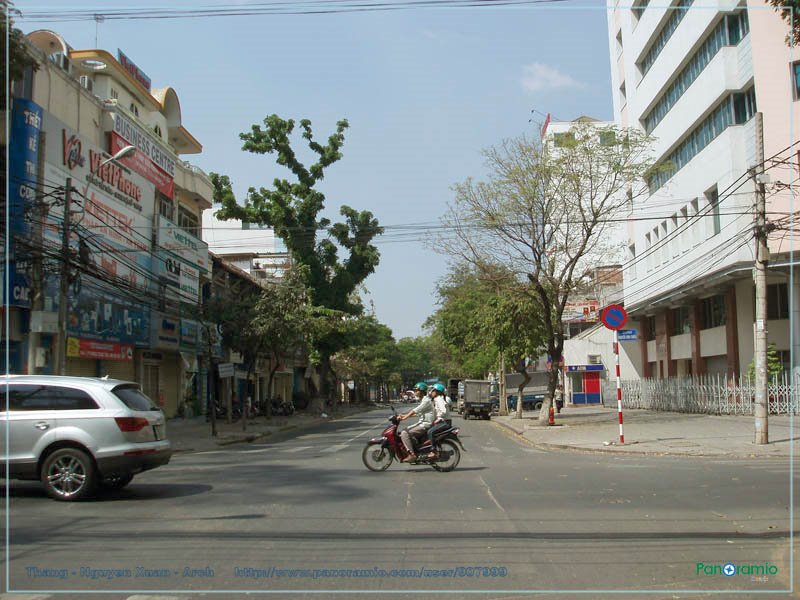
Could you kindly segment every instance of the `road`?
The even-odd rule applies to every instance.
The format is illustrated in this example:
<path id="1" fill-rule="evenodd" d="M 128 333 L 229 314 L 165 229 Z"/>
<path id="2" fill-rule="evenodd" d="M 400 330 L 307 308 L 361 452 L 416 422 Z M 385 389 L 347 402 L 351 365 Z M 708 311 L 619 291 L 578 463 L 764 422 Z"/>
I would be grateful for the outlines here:
<path id="1" fill-rule="evenodd" d="M 168 466 L 139 476 L 128 488 L 82 503 L 51 502 L 35 483 L 13 483 L 10 492 L 10 590 L 34 592 L 36 600 L 54 597 L 49 591 L 75 591 L 75 599 L 103 590 L 118 592 L 101 598 L 242 598 L 244 592 L 271 592 L 270 598 L 333 597 L 333 592 L 362 591 L 362 597 L 406 590 L 413 593 L 392 596 L 419 597 L 420 591 L 461 591 L 448 597 L 514 598 L 527 597 L 595 597 L 604 592 L 641 591 L 646 598 L 727 597 L 722 591 L 752 590 L 736 598 L 797 597 L 775 591 L 789 589 L 790 484 L 787 461 L 758 461 L 546 452 L 533 448 L 493 422 L 457 420 L 467 450 L 456 472 L 439 474 L 428 467 L 393 464 L 386 473 L 366 471 L 359 458 L 366 439 L 380 433 L 389 412 L 385 407 L 262 444 L 231 446 L 217 451 L 176 455 Z M 729 562 L 740 570 L 730 577 L 719 571 Z"/>

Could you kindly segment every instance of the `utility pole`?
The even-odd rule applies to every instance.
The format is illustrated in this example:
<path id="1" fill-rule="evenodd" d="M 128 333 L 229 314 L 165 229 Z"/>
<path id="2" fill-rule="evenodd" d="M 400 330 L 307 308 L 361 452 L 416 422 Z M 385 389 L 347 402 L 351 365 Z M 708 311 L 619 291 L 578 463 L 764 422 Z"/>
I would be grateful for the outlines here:
<path id="1" fill-rule="evenodd" d="M 60 282 L 58 314 L 58 357 L 56 373 L 60 375 L 66 375 L 67 334 L 68 300 L 69 279 L 71 262 L 70 257 L 71 209 L 72 177 L 66 177 L 66 184 L 63 218 L 62 241 L 62 260 Z"/>
<path id="2" fill-rule="evenodd" d="M 755 335 L 754 352 L 755 374 L 755 421 L 754 444 L 768 444 L 767 346 L 767 294 L 766 271 L 769 258 L 769 251 L 767 243 L 766 214 L 766 204 L 764 174 L 763 114 L 759 112 L 755 114 L 756 146 L 756 165 L 750 170 L 755 188 L 755 226 L 756 256 L 754 273 L 755 285 Z"/>

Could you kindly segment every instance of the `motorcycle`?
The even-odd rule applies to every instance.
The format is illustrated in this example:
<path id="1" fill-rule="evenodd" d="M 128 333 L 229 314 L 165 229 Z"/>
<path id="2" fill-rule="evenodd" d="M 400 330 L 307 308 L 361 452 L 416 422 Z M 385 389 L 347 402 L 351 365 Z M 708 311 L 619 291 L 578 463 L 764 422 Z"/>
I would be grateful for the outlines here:
<path id="1" fill-rule="evenodd" d="M 443 428 L 434 434 L 433 445 L 426 437 L 424 442 L 417 450 L 417 459 L 406 464 L 412 465 L 425 464 L 440 472 L 453 471 L 460 462 L 461 450 L 466 451 L 458 437 L 459 428 L 453 427 L 451 421 L 447 419 L 448 426 Z M 402 442 L 398 430 L 400 421 L 394 407 L 391 407 L 393 414 L 389 419 L 390 425 L 385 428 L 381 436 L 370 439 L 362 452 L 362 461 L 367 468 L 372 471 L 385 471 L 395 459 L 401 461 L 407 457 L 409 453 Z M 427 458 L 432 451 L 436 454 L 434 458 Z"/>

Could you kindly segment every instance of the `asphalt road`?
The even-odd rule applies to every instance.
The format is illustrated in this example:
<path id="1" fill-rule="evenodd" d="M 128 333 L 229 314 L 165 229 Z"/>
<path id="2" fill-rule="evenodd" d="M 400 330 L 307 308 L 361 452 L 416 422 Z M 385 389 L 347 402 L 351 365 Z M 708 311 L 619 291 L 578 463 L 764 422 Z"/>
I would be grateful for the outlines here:
<path id="1" fill-rule="evenodd" d="M 533 448 L 492 422 L 457 420 L 467 450 L 454 473 L 438 473 L 429 467 L 394 464 L 384 473 L 371 473 L 360 462 L 364 441 L 382 430 L 389 410 L 379 409 L 261 444 L 237 445 L 211 452 L 176 455 L 168 466 L 140 475 L 127 489 L 75 504 L 50 501 L 36 484 L 14 482 L 9 490 L 10 590 L 31 592 L 36 600 L 55 597 L 50 591 L 75 592 L 57 598 L 84 598 L 93 591 L 103 598 L 242 598 L 245 592 L 270 592 L 270 597 L 348 597 L 343 591 L 370 598 L 391 591 L 395 597 L 419 597 L 421 591 L 450 592 L 447 597 L 502 598 L 542 597 L 579 598 L 621 595 L 645 598 L 758 597 L 789 598 L 790 581 L 790 480 L 787 460 L 732 460 L 544 452 Z M 722 574 L 726 563 L 739 569 L 733 576 Z"/>

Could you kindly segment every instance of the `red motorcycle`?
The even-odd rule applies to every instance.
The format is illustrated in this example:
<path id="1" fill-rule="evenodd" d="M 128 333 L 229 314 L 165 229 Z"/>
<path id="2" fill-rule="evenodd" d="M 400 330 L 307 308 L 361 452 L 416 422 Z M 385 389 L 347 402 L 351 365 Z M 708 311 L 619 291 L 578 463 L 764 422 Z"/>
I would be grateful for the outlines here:
<path id="1" fill-rule="evenodd" d="M 427 434 L 424 442 L 417 450 L 417 459 L 408 463 L 410 465 L 427 464 L 436 470 L 442 472 L 453 471 L 460 462 L 461 452 L 464 448 L 458 437 L 459 429 L 452 426 L 451 420 L 446 419 L 447 427 L 442 428 L 434 434 L 433 444 L 427 439 Z M 392 406 L 393 415 L 389 418 L 390 424 L 382 433 L 381 437 L 371 438 L 362 452 L 362 461 L 370 471 L 385 471 L 396 458 L 400 462 L 410 454 L 400 438 L 398 430 L 400 420 Z M 435 455 L 434 459 L 427 457 L 432 451 Z"/>

